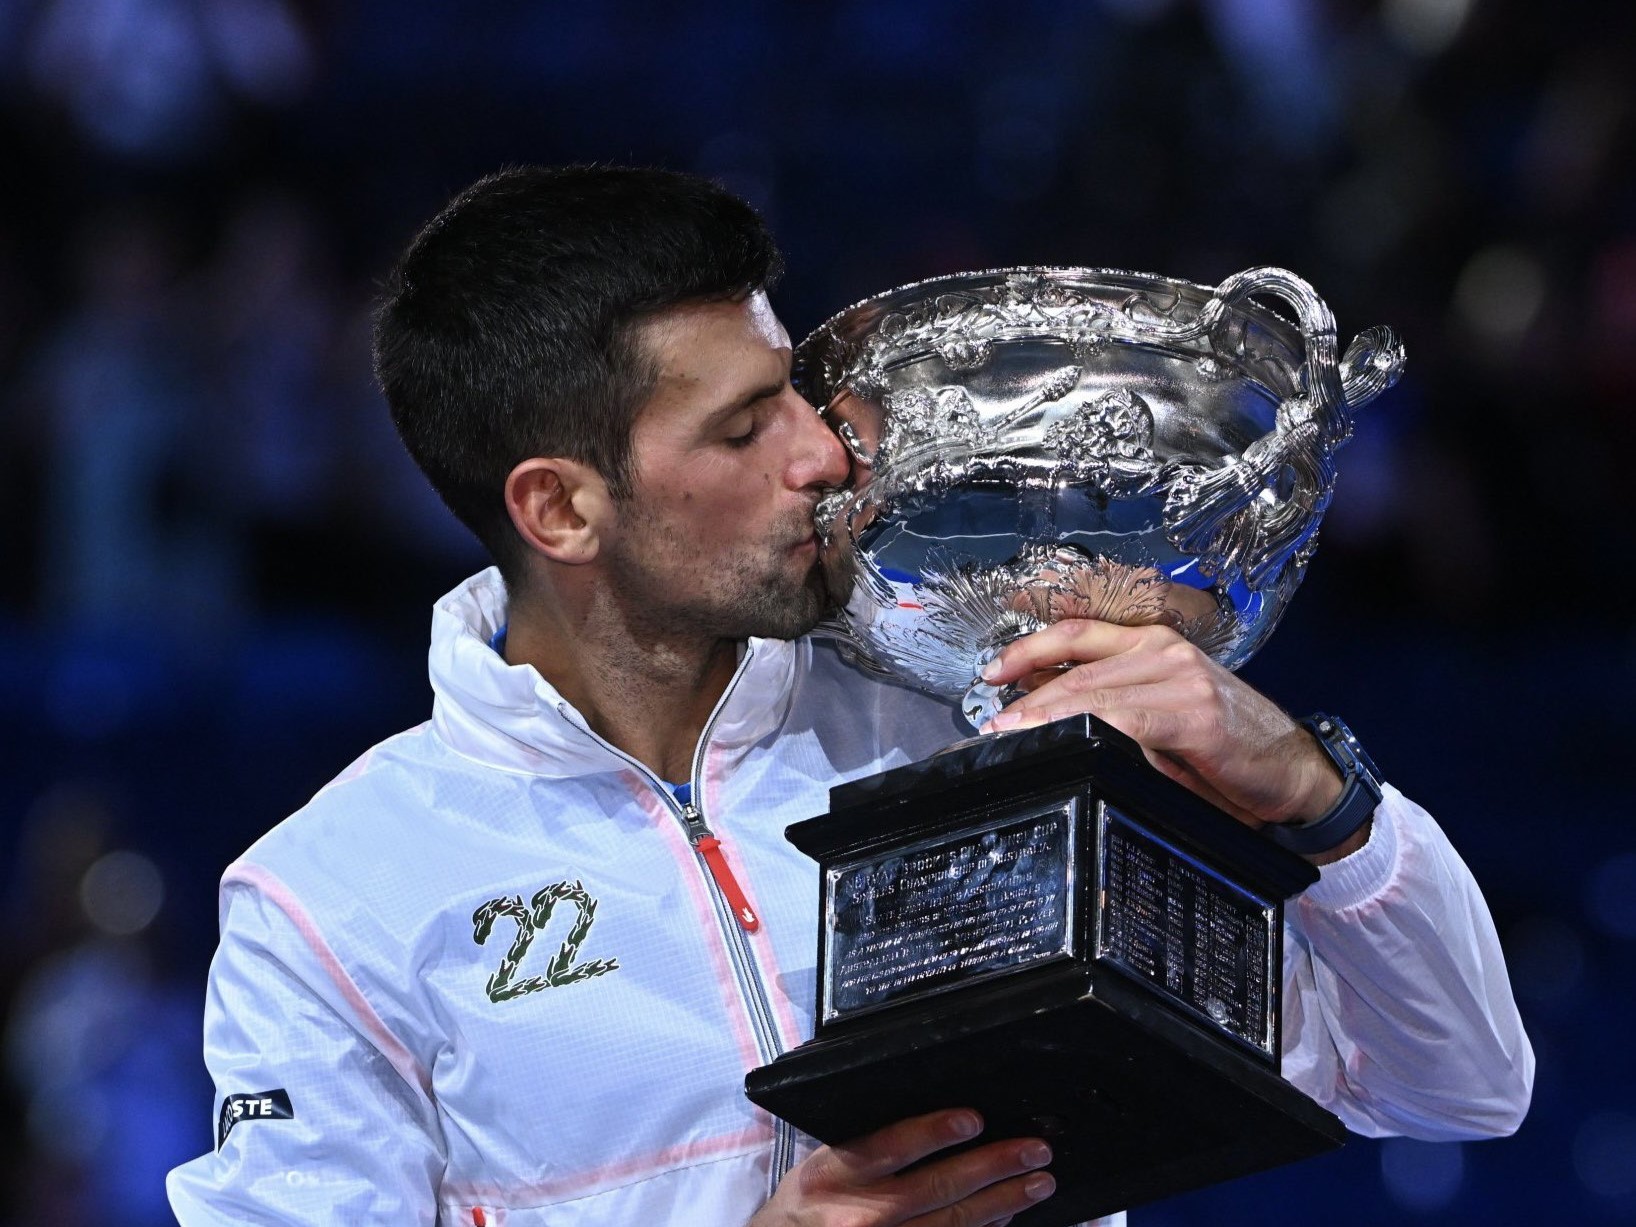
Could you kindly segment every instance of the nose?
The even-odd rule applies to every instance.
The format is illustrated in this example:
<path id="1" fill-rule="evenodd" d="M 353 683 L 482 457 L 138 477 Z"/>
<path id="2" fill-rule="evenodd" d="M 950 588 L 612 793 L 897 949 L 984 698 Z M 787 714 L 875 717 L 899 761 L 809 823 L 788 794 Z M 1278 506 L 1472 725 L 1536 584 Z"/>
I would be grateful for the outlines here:
<path id="1" fill-rule="evenodd" d="M 815 408 L 791 388 L 786 393 L 797 424 L 798 445 L 794 452 L 789 475 L 792 489 L 831 489 L 845 484 L 851 473 L 851 458 L 840 438 Z"/>

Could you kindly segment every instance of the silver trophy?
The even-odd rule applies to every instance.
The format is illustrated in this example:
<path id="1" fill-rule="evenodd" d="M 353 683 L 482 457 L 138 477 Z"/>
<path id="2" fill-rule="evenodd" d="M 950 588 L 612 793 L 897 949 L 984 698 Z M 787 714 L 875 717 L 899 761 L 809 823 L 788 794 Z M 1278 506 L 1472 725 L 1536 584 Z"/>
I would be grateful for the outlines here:
<path id="1" fill-rule="evenodd" d="M 786 838 L 819 863 L 819 941 L 814 1038 L 746 1076 L 750 1099 L 826 1142 L 840 1142 L 921 1112 L 964 1104 L 981 1111 L 990 1137 L 1048 1136 L 1056 1156 L 1057 1194 L 1017 1217 L 1018 1227 L 1055 1227 L 1329 1150 L 1345 1136 L 1339 1121 L 1280 1077 L 1283 902 L 1318 878 L 1316 869 L 1154 769 L 1134 742 L 1090 714 L 959 743 L 928 759 L 832 787 L 827 814 L 789 827 Z M 829 584 L 843 609 L 828 628 L 864 664 L 956 701 L 976 727 L 1010 698 L 981 681 L 981 668 L 1005 642 L 1066 616 L 1171 626 L 1230 668 L 1265 642 L 1302 576 L 1335 480 L 1334 454 L 1351 433 L 1351 411 L 1390 386 L 1404 363 L 1398 340 L 1384 327 L 1362 333 L 1339 360 L 1332 314 L 1305 282 L 1282 269 L 1250 269 L 1211 289 L 1159 277 L 1106 270 L 1027 268 L 958 275 L 900 288 L 841 312 L 796 350 L 796 386 L 825 412 L 852 455 L 855 479 L 818 508 Z"/>
<path id="2" fill-rule="evenodd" d="M 1268 638 L 1303 575 L 1335 482 L 1334 454 L 1352 433 L 1352 411 L 1393 385 L 1403 368 L 1403 349 L 1391 329 L 1376 326 L 1358 335 L 1339 359 L 1333 314 L 1308 283 L 1288 271 L 1263 266 L 1238 273 L 1214 288 L 1147 274 L 1084 268 L 1026 267 L 960 274 L 907 285 L 851 306 L 820 326 L 795 351 L 795 385 L 830 418 L 852 455 L 856 480 L 821 503 L 818 515 L 833 590 L 846 595 L 842 613 L 825 628 L 866 665 L 959 703 L 975 728 L 1013 697 L 981 682 L 980 669 L 1004 643 L 1063 617 L 1091 617 L 1126 624 L 1167 623 L 1230 669 L 1242 664 Z"/>

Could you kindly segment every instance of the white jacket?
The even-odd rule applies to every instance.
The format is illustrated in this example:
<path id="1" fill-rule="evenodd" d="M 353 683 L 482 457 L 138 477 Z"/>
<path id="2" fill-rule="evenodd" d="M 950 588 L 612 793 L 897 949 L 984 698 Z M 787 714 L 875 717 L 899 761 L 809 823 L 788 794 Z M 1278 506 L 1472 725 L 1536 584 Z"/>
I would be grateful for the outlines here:
<path id="1" fill-rule="evenodd" d="M 689 839 L 688 816 L 661 781 L 598 737 L 533 668 L 507 665 L 488 643 L 505 619 L 504 586 L 490 570 L 450 594 L 435 608 L 430 671 L 436 698 L 431 721 L 377 745 L 226 871 L 205 1019 L 206 1058 L 217 1085 L 218 1149 L 171 1173 L 170 1201 L 183 1227 L 223 1224 L 732 1224 L 749 1218 L 786 1167 L 812 1146 L 743 1098 L 743 1074 L 811 1035 L 817 888 L 815 866 L 783 840 L 786 824 L 824 811 L 830 784 L 922 758 L 961 734 L 947 705 L 861 675 L 810 642 L 751 641 L 694 755 L 692 793 L 757 921 L 748 932 Z M 1288 910 L 1284 1074 L 1360 1133 L 1452 1138 L 1511 1132 L 1527 1107 L 1533 1067 L 1486 908 L 1464 865 L 1423 811 L 1389 790 L 1366 848 L 1334 866 Z"/>

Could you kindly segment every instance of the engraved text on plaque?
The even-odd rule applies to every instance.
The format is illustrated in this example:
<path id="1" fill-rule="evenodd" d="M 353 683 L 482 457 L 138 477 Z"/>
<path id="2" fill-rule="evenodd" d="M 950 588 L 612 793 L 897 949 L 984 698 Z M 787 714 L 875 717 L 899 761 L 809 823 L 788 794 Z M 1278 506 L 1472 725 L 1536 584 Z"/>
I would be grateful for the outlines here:
<path id="1" fill-rule="evenodd" d="M 979 824 L 894 850 L 891 854 L 830 867 L 825 880 L 826 967 L 822 1020 L 826 1021 L 1070 953 L 1074 919 L 1073 878 L 1074 828 L 1079 799 L 1066 798 L 990 817 Z"/>
<path id="2" fill-rule="evenodd" d="M 1275 908 L 1171 845 L 1111 806 L 1104 806 L 1101 824 L 1102 856 L 1097 955 L 1160 990 L 1165 996 L 1268 1057 L 1276 1057 L 1276 1021 L 1271 1012 Z"/>

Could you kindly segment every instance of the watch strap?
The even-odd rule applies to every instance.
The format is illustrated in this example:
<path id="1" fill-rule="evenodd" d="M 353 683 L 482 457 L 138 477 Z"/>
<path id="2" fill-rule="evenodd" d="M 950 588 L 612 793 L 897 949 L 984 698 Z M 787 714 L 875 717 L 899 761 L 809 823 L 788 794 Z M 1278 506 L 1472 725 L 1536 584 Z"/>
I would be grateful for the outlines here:
<path id="1" fill-rule="evenodd" d="M 1372 817 L 1381 800 L 1382 792 L 1377 769 L 1344 722 L 1321 712 L 1297 722 L 1311 733 L 1343 776 L 1343 786 L 1340 795 L 1327 812 L 1311 822 L 1270 824 L 1263 828 L 1269 839 L 1291 851 L 1308 856 L 1329 851 L 1343 843 Z"/>

